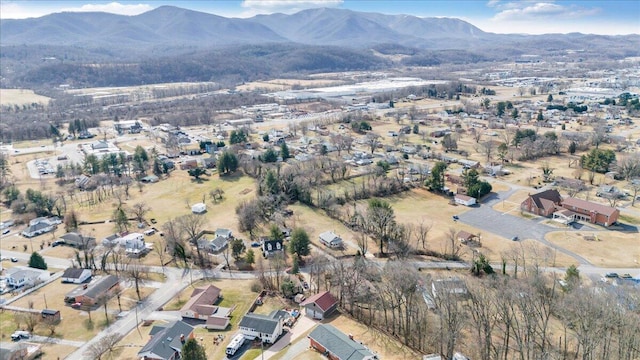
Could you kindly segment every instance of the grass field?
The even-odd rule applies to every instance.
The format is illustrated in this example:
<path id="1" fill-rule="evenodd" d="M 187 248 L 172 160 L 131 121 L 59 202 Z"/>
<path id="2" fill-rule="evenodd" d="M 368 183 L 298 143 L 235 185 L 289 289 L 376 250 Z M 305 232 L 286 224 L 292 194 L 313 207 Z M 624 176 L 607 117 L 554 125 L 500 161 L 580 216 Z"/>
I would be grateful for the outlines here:
<path id="1" fill-rule="evenodd" d="M 625 233 L 617 231 L 608 231 L 591 231 L 569 232 L 560 231 L 547 234 L 546 239 L 553 243 L 578 254 L 584 257 L 596 266 L 607 267 L 637 267 L 640 260 L 640 247 L 638 244 L 639 233 Z M 585 237 L 593 236 L 597 239 L 594 241 L 586 240 Z"/>
<path id="2" fill-rule="evenodd" d="M 0 89 L 0 105 L 15 105 L 22 106 L 22 105 L 35 103 L 48 104 L 50 98 L 43 96 L 35 94 L 33 90 L 23 89 Z"/>

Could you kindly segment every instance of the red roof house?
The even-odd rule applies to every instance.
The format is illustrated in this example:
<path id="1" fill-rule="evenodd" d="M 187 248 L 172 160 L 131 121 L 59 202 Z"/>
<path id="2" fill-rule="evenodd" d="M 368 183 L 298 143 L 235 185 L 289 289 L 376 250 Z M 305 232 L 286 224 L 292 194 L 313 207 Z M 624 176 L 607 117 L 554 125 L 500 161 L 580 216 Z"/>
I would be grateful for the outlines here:
<path id="1" fill-rule="evenodd" d="M 336 310 L 338 304 L 338 300 L 328 291 L 324 291 L 310 297 L 304 301 L 300 305 L 305 308 L 305 313 L 308 317 L 321 320 L 329 316 L 332 312 Z"/>

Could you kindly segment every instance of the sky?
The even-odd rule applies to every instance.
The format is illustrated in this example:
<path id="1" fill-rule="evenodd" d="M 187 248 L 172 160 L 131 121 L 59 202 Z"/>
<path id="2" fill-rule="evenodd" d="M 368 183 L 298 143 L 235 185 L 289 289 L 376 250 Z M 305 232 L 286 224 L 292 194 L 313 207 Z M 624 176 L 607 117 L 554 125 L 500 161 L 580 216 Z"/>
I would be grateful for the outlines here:
<path id="1" fill-rule="evenodd" d="M 0 19 L 17 19 L 42 16 L 52 13 L 66 11 L 101 11 L 125 15 L 136 15 L 163 5 L 171 5 L 228 17 L 247 18 L 258 14 L 291 13 L 310 8 L 327 7 L 388 14 L 405 14 L 423 17 L 453 17 L 467 21 L 485 31 L 499 33 L 525 33 L 532 34 L 577 32 L 608 35 L 629 34 L 640 34 L 640 0 L 574 0 L 570 1 L 554 0 L 414 0 L 203 0 L 196 1 L 138 0 L 101 1 L 95 0 L 56 1 L 34 0 L 0 0 Z"/>

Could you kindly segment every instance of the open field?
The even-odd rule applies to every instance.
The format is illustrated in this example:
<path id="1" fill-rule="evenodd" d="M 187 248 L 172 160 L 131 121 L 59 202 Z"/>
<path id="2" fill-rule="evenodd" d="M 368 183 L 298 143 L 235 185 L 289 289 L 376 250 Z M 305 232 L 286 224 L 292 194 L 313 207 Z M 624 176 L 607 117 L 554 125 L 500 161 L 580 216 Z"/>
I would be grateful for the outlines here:
<path id="1" fill-rule="evenodd" d="M 0 105 L 4 106 L 7 105 L 16 105 L 20 106 L 34 103 L 47 104 L 51 98 L 35 94 L 33 90 L 23 89 L 0 89 Z"/>
<path id="2" fill-rule="evenodd" d="M 547 235 L 547 240 L 568 250 L 576 253 L 584 257 L 596 266 L 607 267 L 637 267 L 640 260 L 640 247 L 638 243 L 639 233 L 626 233 L 618 231 L 613 231 L 605 230 L 607 231 L 554 232 Z M 596 239 L 594 241 L 586 240 L 584 236 L 592 236 Z"/>
<path id="3" fill-rule="evenodd" d="M 276 91 L 289 90 L 293 88 L 309 88 L 331 86 L 342 85 L 344 82 L 336 80 L 322 79 L 307 80 L 303 79 L 272 79 L 274 80 L 262 81 L 256 81 L 244 84 L 236 87 L 237 91 L 253 91 L 257 89 L 265 89 L 269 91 Z"/>

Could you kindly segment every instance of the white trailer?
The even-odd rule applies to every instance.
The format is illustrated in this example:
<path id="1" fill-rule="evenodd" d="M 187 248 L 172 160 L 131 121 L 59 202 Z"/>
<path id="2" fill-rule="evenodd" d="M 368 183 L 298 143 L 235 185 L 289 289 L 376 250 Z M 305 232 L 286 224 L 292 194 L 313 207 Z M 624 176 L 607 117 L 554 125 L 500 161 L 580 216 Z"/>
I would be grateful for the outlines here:
<path id="1" fill-rule="evenodd" d="M 237 334 L 231 341 L 229 345 L 227 346 L 226 350 L 226 354 L 230 356 L 232 356 L 241 348 L 244 343 L 246 339 L 244 335 L 242 334 Z"/>

